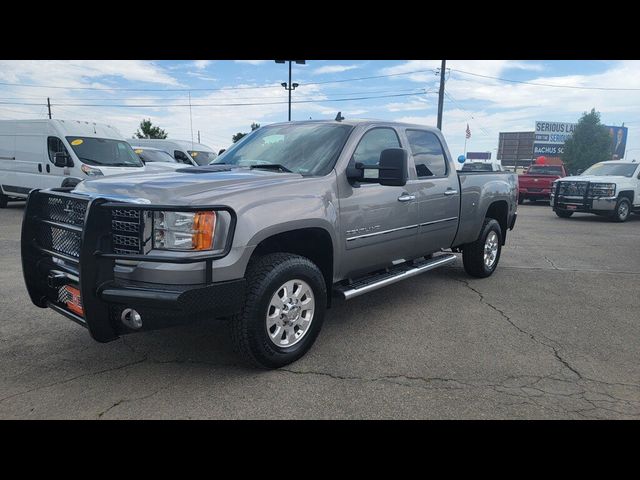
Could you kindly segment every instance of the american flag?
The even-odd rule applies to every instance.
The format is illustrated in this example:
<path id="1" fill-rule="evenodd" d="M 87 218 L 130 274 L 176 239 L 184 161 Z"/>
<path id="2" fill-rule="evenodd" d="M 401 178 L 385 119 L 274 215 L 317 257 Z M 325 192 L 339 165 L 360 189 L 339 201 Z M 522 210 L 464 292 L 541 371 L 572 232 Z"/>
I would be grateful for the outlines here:
<path id="1" fill-rule="evenodd" d="M 466 133 L 466 137 L 468 140 L 471 136 L 471 132 L 468 124 L 467 123 Z"/>

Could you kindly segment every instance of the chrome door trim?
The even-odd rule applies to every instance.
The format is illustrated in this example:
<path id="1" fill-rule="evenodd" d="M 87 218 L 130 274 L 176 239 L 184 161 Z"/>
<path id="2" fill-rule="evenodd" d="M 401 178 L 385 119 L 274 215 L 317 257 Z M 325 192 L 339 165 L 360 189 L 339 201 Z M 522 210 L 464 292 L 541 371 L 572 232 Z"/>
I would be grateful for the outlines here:
<path id="1" fill-rule="evenodd" d="M 459 218 L 457 217 L 449 217 L 449 218 L 434 220 L 436 221 L 432 221 L 419 224 L 419 226 L 426 226 L 435 224 L 445 222 L 456 220 Z"/>
<path id="2" fill-rule="evenodd" d="M 415 225 L 410 225 L 396 228 L 367 234 L 359 235 L 360 236 L 347 237 L 346 241 L 348 242 L 356 240 L 361 239 L 369 238 L 381 235 L 392 233 L 397 231 L 413 229 L 414 228 L 418 228 L 419 224 L 413 224 Z"/>

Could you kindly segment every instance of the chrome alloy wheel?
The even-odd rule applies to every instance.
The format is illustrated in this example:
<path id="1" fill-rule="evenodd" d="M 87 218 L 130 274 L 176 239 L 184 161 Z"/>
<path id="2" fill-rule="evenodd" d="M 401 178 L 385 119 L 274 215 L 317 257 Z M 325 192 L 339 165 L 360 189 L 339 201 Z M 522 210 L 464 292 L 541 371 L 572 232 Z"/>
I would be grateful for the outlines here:
<path id="1" fill-rule="evenodd" d="M 627 217 L 629 213 L 629 208 L 628 203 L 623 201 L 619 204 L 618 211 L 618 216 L 621 220 L 625 220 Z"/>
<path id="2" fill-rule="evenodd" d="M 271 298 L 266 315 L 266 327 L 269 338 L 276 346 L 283 348 L 291 347 L 300 341 L 309 329 L 313 318 L 315 307 L 315 302 L 312 289 L 304 280 L 295 279 L 287 282 L 278 288 Z"/>
<path id="3" fill-rule="evenodd" d="M 491 269 L 495 263 L 497 258 L 499 243 L 498 236 L 496 232 L 492 230 L 488 235 L 485 242 L 484 251 L 484 260 L 485 266 L 489 269 Z"/>

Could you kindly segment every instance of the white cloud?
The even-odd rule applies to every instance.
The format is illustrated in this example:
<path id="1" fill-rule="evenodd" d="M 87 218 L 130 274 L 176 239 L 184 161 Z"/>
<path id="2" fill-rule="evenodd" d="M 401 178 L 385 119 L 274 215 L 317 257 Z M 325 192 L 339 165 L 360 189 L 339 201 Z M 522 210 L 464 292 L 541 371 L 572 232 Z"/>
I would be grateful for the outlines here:
<path id="1" fill-rule="evenodd" d="M 196 69 L 201 70 L 205 69 L 213 62 L 210 60 L 195 60 L 194 62 L 193 60 L 193 65 Z"/>
<path id="2" fill-rule="evenodd" d="M 235 60 L 234 62 L 243 64 L 247 64 L 256 66 L 258 65 L 262 65 L 268 62 L 270 60 Z"/>
<path id="3" fill-rule="evenodd" d="M 326 65 L 328 66 L 323 66 L 313 70 L 312 74 L 316 75 L 318 74 L 322 74 L 339 73 L 347 71 L 356 69 L 360 67 L 359 65 Z"/>

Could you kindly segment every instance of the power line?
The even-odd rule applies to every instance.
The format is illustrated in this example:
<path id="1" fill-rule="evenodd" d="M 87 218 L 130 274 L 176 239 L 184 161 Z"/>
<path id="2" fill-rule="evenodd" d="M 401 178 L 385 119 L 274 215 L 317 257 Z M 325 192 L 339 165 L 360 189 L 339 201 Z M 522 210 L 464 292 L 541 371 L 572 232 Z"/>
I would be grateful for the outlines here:
<path id="1" fill-rule="evenodd" d="M 72 103 L 52 103 L 51 106 L 76 107 L 102 107 L 135 108 L 159 108 L 182 107 L 224 107 L 247 106 L 256 106 L 269 105 L 288 104 L 287 100 L 277 102 L 243 103 L 217 103 L 205 104 L 201 103 L 173 104 L 166 104 L 162 105 L 156 104 L 94 104 Z M 423 92 L 408 93 L 387 95 L 346 98 L 310 100 L 296 100 L 291 103 L 335 102 L 352 101 L 400 97 L 423 95 L 427 92 Z M 37 106 L 46 105 L 46 103 L 1 102 L 0 105 L 14 105 Z"/>
<path id="2" fill-rule="evenodd" d="M 505 82 L 547 87 L 571 89 L 586 90 L 618 91 L 640 91 L 640 88 L 628 88 L 606 87 L 589 87 L 579 86 L 559 85 L 525 81 L 510 79 L 479 74 L 471 72 L 456 69 L 452 69 L 453 71 L 472 76 L 497 80 Z"/>
<path id="3" fill-rule="evenodd" d="M 245 86 L 214 88 L 197 88 L 193 87 L 185 88 L 165 88 L 161 89 L 139 88 L 107 87 L 84 87 L 54 86 L 1 82 L 0 85 L 30 88 L 45 88 L 71 90 L 104 91 L 128 91 L 143 92 L 147 91 L 152 92 L 175 92 L 214 91 L 237 90 L 245 90 L 271 88 L 277 88 L 282 85 L 276 84 L 250 87 Z M 330 81 L 301 83 L 300 87 L 311 85 L 323 85 L 327 84 L 348 82 L 408 75 L 418 73 L 433 72 L 433 69 L 418 70 L 400 73 L 372 76 L 343 79 Z"/>
<path id="4" fill-rule="evenodd" d="M 477 121 L 473 115 L 472 112 L 470 112 L 461 106 L 458 101 L 453 98 L 448 92 L 444 92 L 444 95 L 457 105 L 460 109 L 470 114 L 470 119 L 475 120 L 476 124 L 481 131 L 486 135 L 488 136 L 492 136 L 492 134 L 490 133 L 483 127 Z"/>

